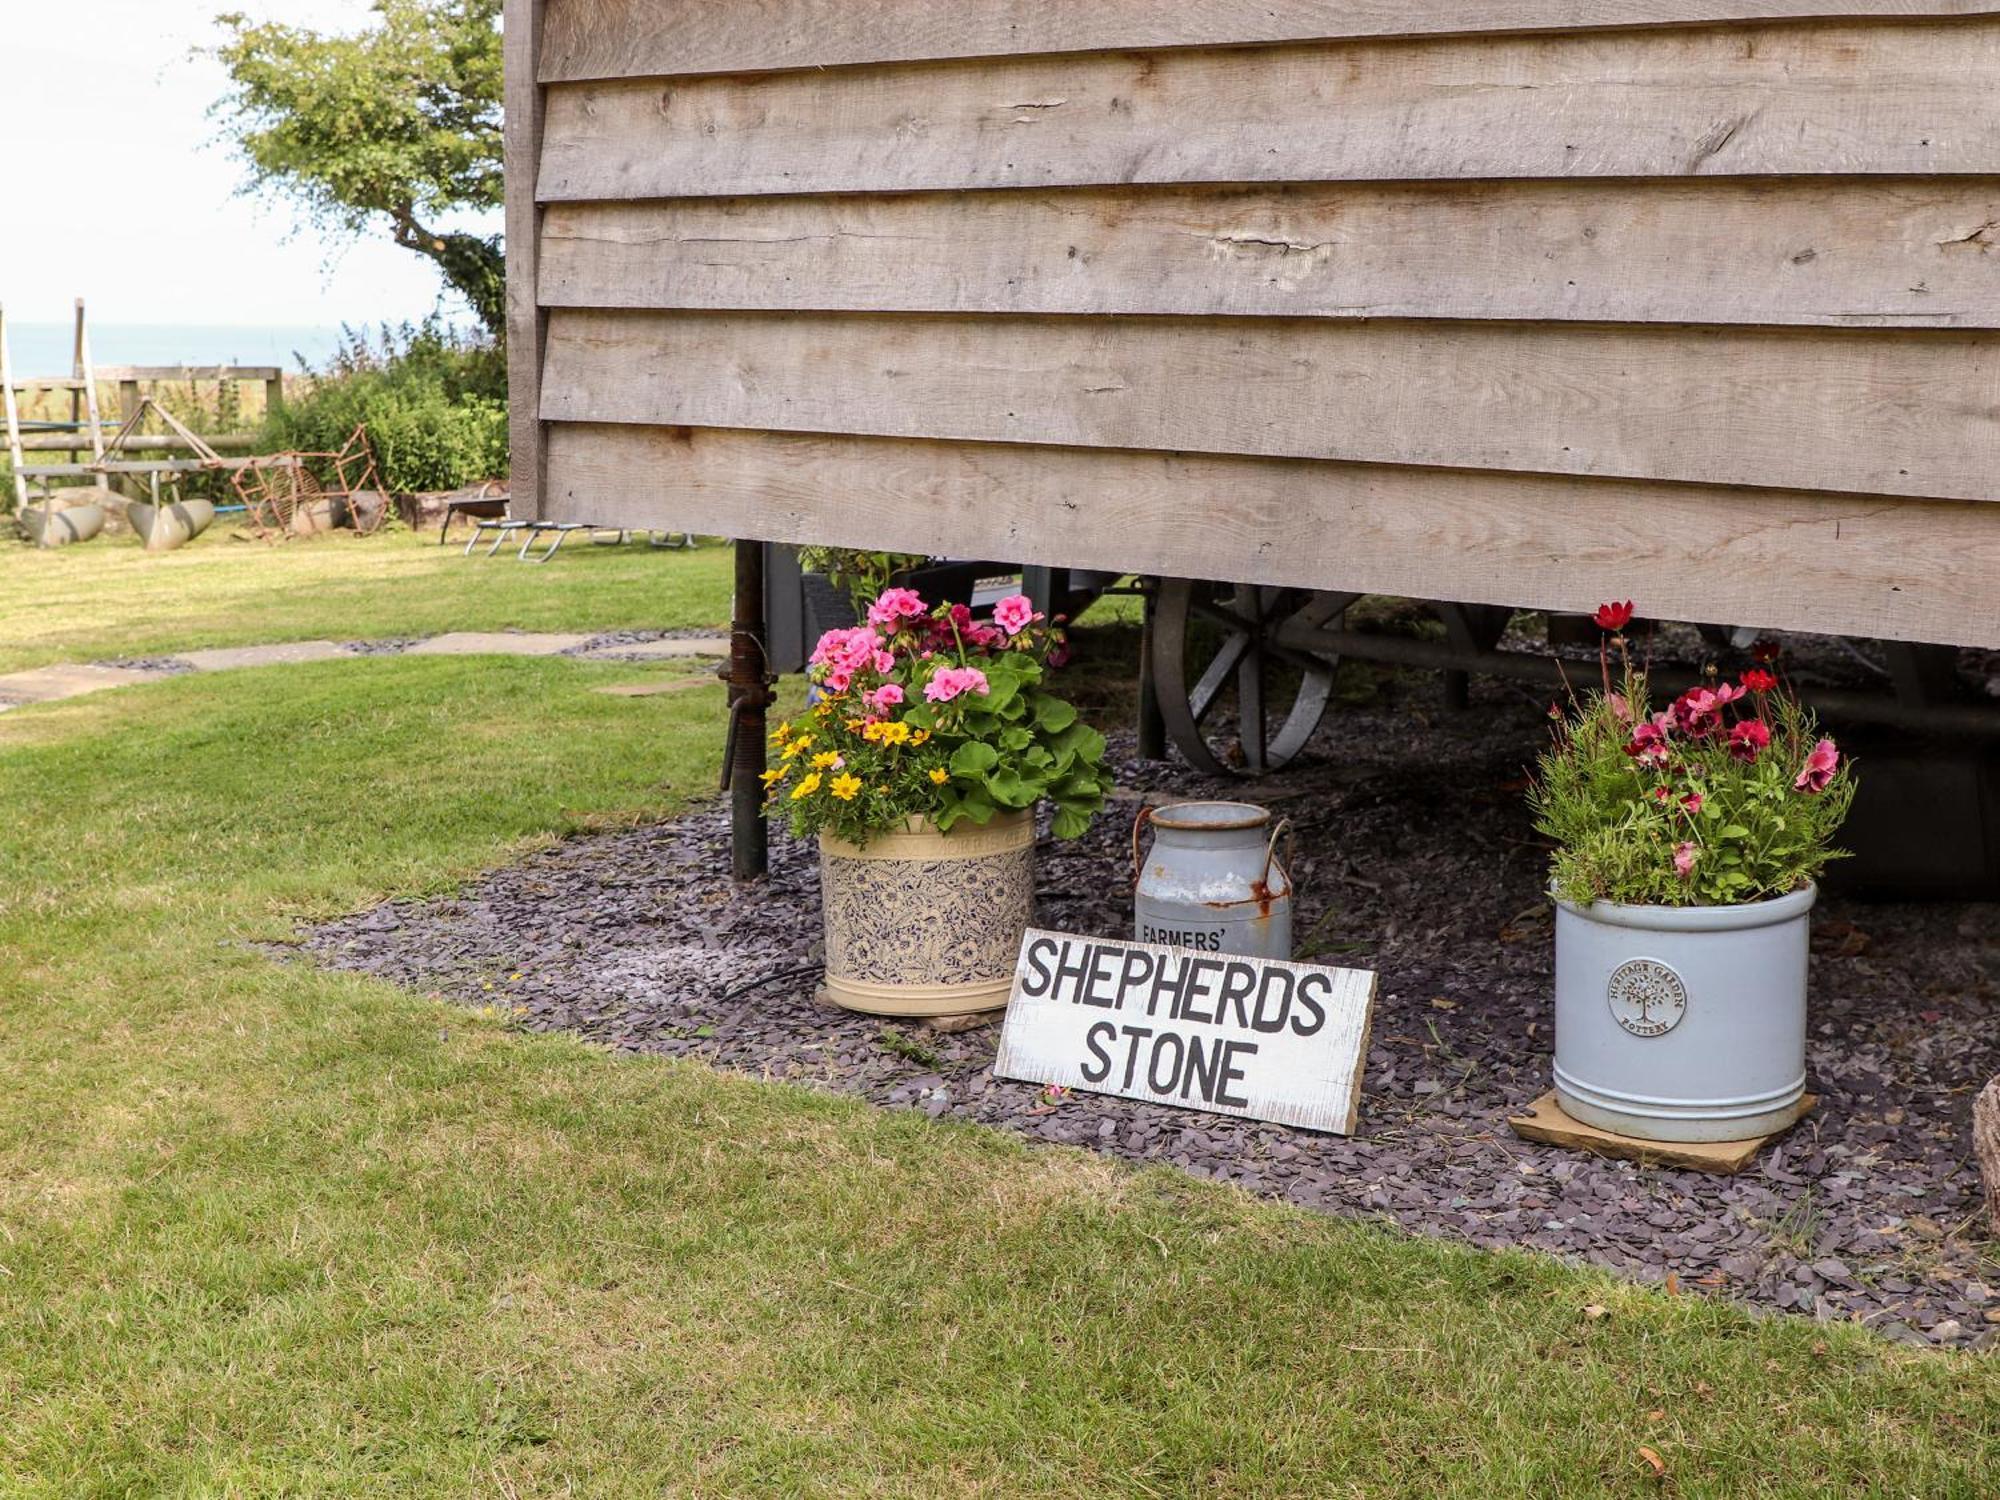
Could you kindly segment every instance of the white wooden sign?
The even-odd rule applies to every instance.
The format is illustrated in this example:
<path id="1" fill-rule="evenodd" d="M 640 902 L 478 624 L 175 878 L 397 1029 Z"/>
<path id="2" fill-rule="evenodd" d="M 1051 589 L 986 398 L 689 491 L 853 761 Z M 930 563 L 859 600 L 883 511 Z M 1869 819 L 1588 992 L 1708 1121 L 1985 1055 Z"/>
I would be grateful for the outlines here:
<path id="1" fill-rule="evenodd" d="M 1029 929 L 1023 939 L 994 1070 L 996 1075 L 1346 1134 L 1354 1130 L 1376 983 L 1372 972 Z"/>

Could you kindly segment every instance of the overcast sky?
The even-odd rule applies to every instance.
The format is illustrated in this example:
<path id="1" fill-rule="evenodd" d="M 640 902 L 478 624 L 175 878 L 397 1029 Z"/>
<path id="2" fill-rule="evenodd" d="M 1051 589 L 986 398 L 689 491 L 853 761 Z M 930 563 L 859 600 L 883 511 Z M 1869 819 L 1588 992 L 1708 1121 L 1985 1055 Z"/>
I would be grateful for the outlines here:
<path id="1" fill-rule="evenodd" d="M 367 0 L 0 0 L 0 135 L 8 167 L 0 195 L 0 296 L 10 319 L 34 324 L 67 320 L 74 297 L 87 298 L 93 322 L 321 325 L 422 317 L 438 304 L 439 282 L 427 262 L 380 239 L 331 246 L 302 226 L 288 204 L 238 195 L 244 174 L 205 113 L 225 87 L 219 65 L 190 51 L 219 39 L 213 16 L 230 10 L 328 29 L 355 30 L 369 19 Z"/>

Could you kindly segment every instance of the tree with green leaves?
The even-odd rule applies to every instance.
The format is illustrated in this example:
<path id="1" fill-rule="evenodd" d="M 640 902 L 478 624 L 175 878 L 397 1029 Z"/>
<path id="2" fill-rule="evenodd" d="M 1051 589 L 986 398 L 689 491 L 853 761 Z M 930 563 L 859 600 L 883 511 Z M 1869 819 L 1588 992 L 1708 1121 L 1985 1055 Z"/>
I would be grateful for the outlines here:
<path id="1" fill-rule="evenodd" d="M 434 229 L 439 217 L 455 210 L 497 208 L 503 205 L 501 0 L 373 0 L 374 24 L 353 35 L 329 34 L 276 22 L 254 23 L 238 13 L 217 18 L 229 39 L 214 50 L 234 84 L 215 111 L 251 168 L 251 187 L 288 196 L 319 228 L 357 235 L 385 227 L 396 243 L 430 259 L 496 339 L 504 334 L 504 261 L 501 237 Z"/>

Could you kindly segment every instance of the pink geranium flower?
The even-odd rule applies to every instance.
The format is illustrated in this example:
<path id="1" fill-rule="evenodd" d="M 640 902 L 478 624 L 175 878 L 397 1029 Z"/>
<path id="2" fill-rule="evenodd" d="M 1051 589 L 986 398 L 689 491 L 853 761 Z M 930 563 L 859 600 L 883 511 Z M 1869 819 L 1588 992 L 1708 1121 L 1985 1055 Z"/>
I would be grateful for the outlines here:
<path id="1" fill-rule="evenodd" d="M 985 696 L 991 689 L 984 673 L 977 668 L 965 667 L 945 667 L 937 672 L 926 686 L 924 695 L 927 700 L 935 702 L 948 702 L 967 692 Z"/>
<path id="2" fill-rule="evenodd" d="M 1697 846 L 1691 842 L 1683 842 L 1676 845 L 1673 857 L 1674 866 L 1677 873 L 1682 879 L 1690 879 L 1699 853 Z"/>
<path id="3" fill-rule="evenodd" d="M 905 693 L 901 686 L 893 682 L 883 684 L 866 696 L 866 703 L 878 712 L 887 710 L 905 702 Z"/>
<path id="4" fill-rule="evenodd" d="M 928 607 L 913 589 L 893 587 L 883 591 L 868 611 L 868 619 L 871 624 L 895 630 L 901 620 L 920 618 L 928 613 Z"/>
<path id="5" fill-rule="evenodd" d="M 995 623 L 1010 637 L 1017 635 L 1041 616 L 1034 610 L 1030 600 L 1025 595 L 1017 594 L 1000 600 L 994 607 L 993 616 Z"/>
<path id="6" fill-rule="evenodd" d="M 1794 782 L 1795 789 L 1812 795 L 1824 791 L 1836 774 L 1839 764 L 1839 753 L 1832 739 L 1821 738 L 1814 747 Z"/>

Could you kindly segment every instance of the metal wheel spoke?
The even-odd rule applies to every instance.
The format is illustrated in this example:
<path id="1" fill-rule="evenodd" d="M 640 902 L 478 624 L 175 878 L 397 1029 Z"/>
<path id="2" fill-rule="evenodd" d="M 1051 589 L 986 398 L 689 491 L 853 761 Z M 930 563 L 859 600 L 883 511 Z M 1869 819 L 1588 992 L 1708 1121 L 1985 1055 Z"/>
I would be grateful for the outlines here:
<path id="1" fill-rule="evenodd" d="M 1203 674 L 1200 680 L 1188 694 L 1189 709 L 1197 723 L 1204 721 L 1212 709 L 1220 691 L 1228 682 L 1252 644 L 1248 633 L 1238 633 L 1225 643 Z"/>
<path id="2" fill-rule="evenodd" d="M 1258 650 L 1247 652 L 1237 668 L 1238 732 L 1246 769 L 1255 774 L 1266 770 L 1265 701 L 1266 654 Z"/>

